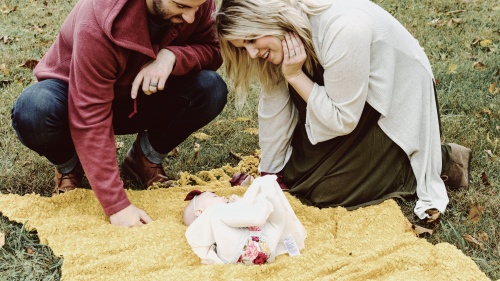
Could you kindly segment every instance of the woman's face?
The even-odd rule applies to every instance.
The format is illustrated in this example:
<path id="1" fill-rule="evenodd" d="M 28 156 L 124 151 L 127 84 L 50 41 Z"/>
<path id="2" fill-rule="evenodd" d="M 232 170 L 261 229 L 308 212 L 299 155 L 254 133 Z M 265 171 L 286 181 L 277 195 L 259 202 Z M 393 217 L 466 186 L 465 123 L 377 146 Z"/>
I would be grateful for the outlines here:
<path id="1" fill-rule="evenodd" d="M 281 41 L 277 38 L 273 36 L 268 35 L 255 39 L 244 39 L 230 40 L 229 42 L 238 48 L 245 48 L 251 58 L 255 59 L 256 58 L 265 60 L 272 63 L 276 65 L 281 64 L 283 60 L 283 52 L 282 45 Z"/>

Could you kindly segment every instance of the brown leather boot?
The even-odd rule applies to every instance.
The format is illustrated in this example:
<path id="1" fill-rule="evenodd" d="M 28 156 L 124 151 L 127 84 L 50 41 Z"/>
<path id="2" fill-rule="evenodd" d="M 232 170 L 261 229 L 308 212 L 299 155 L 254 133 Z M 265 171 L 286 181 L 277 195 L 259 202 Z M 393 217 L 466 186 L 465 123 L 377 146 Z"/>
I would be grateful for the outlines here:
<path id="1" fill-rule="evenodd" d="M 442 172 L 441 177 L 446 185 L 451 189 L 455 190 L 463 188 L 468 188 L 469 184 L 469 172 L 470 163 L 472 159 L 472 153 L 471 149 L 465 147 L 454 143 L 448 143 L 451 148 L 452 158 L 452 162 L 448 170 Z"/>
<path id="2" fill-rule="evenodd" d="M 147 188 L 155 182 L 167 185 L 167 187 L 172 185 L 173 181 L 168 178 L 165 173 L 161 164 L 156 164 L 149 161 L 144 155 L 140 146 L 138 137 L 134 142 L 132 147 L 129 150 L 122 164 L 123 170 L 134 176 L 137 180 Z"/>
<path id="3" fill-rule="evenodd" d="M 55 172 L 55 186 L 52 193 L 52 197 L 75 189 L 80 187 L 83 178 L 84 172 L 82 167 L 79 162 L 72 171 L 68 173 L 60 174 L 56 167 Z"/>

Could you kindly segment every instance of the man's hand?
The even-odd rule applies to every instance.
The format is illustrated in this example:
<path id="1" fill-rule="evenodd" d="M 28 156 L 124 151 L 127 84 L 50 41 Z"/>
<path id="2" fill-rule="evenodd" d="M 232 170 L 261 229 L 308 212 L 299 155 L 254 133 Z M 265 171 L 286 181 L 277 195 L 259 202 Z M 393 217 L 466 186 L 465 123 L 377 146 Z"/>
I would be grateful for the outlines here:
<path id="1" fill-rule="evenodd" d="M 140 225 L 146 224 L 153 221 L 144 211 L 132 205 L 130 205 L 124 209 L 110 216 L 110 220 L 111 224 L 118 226 L 127 227 L 142 226 Z"/>
<path id="2" fill-rule="evenodd" d="M 132 84 L 131 96 L 134 100 L 137 96 L 139 88 L 142 84 L 142 91 L 147 95 L 163 90 L 165 86 L 167 80 L 172 71 L 175 64 L 176 58 L 174 53 L 167 49 L 161 49 L 158 54 L 156 60 L 149 62 L 137 75 Z"/>

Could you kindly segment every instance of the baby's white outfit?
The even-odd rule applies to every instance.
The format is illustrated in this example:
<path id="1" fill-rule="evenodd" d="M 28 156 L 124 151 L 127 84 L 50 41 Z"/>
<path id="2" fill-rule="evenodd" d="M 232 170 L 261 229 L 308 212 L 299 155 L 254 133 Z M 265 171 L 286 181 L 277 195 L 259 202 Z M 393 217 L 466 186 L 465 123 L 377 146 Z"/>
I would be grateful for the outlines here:
<path id="1" fill-rule="evenodd" d="M 306 236 L 306 231 L 298 219 L 276 180 L 276 175 L 268 175 L 256 179 L 248 188 L 243 197 L 234 203 L 213 205 L 206 208 L 203 212 L 186 230 L 186 237 L 189 244 L 204 264 L 223 264 L 227 263 L 260 264 L 274 261 L 274 257 L 288 252 L 285 242 L 294 241 L 297 249 L 303 249 Z"/>

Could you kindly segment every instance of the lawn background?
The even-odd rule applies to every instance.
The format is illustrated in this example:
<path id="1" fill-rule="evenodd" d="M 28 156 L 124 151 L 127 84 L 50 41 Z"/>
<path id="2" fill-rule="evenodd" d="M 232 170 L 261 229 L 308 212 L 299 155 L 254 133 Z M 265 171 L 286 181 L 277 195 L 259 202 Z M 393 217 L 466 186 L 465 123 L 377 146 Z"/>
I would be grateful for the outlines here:
<path id="1" fill-rule="evenodd" d="M 476 262 L 481 269 L 493 280 L 500 279 L 500 217 L 499 183 L 500 165 L 499 161 L 500 117 L 500 1 L 496 0 L 376 0 L 376 2 L 396 17 L 419 41 L 430 59 L 436 79 L 442 127 L 442 138 L 444 142 L 454 142 L 473 148 L 473 157 L 470 189 L 450 192 L 450 204 L 434 235 L 426 238 L 432 243 L 447 242 L 453 244 Z M 0 193 L 26 194 L 34 192 L 49 197 L 53 182 L 53 167 L 44 159 L 21 145 L 11 126 L 10 113 L 13 102 L 26 86 L 35 82 L 31 67 L 42 57 L 54 40 L 64 19 L 74 5 L 75 0 L 1 0 L 0 5 L 0 134 Z M 248 102 L 241 112 L 237 112 L 233 105 L 234 93 L 230 90 L 229 102 L 221 115 L 211 123 L 180 145 L 177 153 L 166 159 L 164 166 L 169 176 L 176 179 L 182 171 L 195 173 L 229 164 L 234 165 L 239 161 L 238 156 L 254 153 L 258 147 L 256 112 L 259 88 L 255 84 Z M 6 233 L 6 245 L 0 248 L 0 280 L 59 280 L 63 260 L 53 255 L 49 247 L 40 244 L 36 233 L 26 231 L 23 226 L 0 216 L 0 233 Z M 124 158 L 127 149 L 134 140 L 134 136 L 118 136 L 117 141 L 125 146 L 118 152 L 119 162 Z M 412 222 L 419 223 L 412 211 L 414 202 L 401 203 L 404 213 Z M 126 180 L 127 187 L 136 188 L 133 182 Z M 198 153 L 193 152 L 197 143 L 200 148 Z"/>

